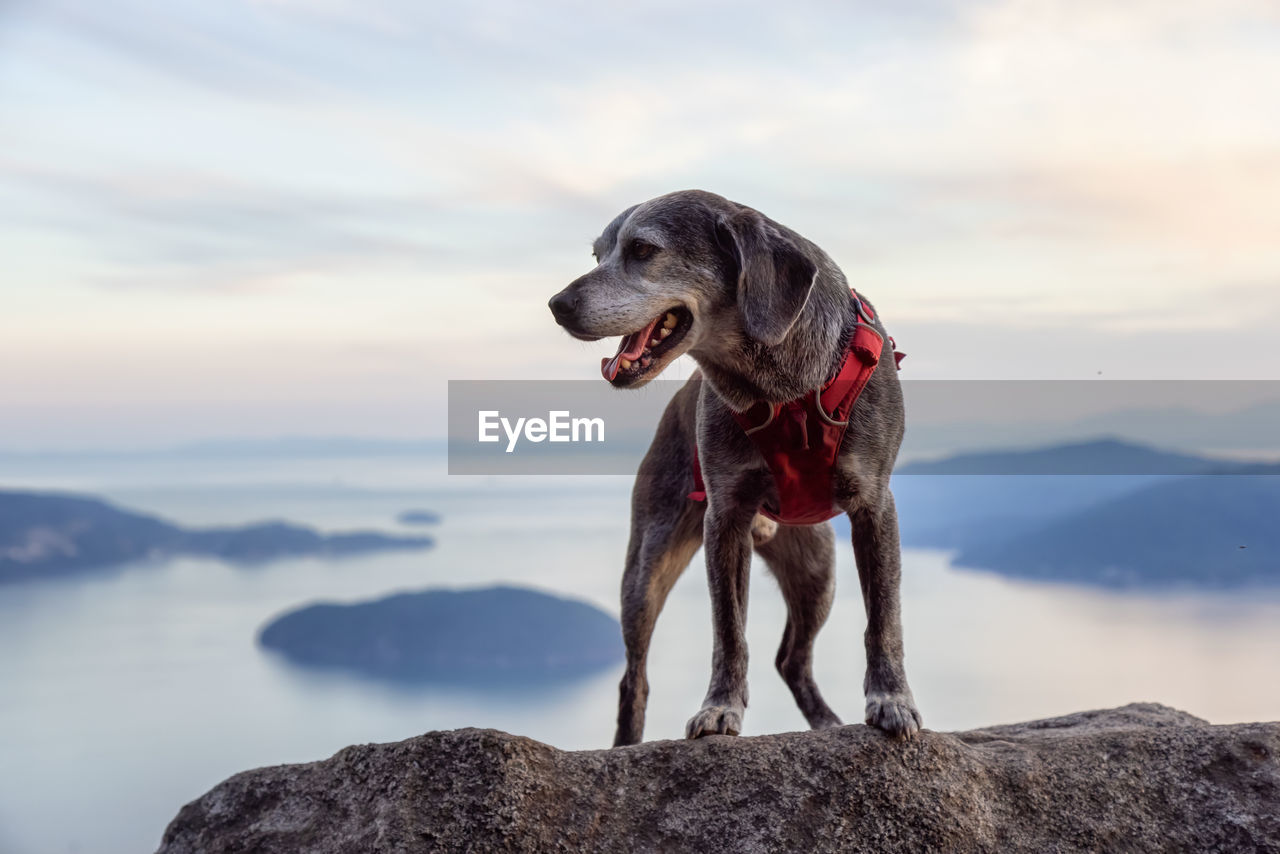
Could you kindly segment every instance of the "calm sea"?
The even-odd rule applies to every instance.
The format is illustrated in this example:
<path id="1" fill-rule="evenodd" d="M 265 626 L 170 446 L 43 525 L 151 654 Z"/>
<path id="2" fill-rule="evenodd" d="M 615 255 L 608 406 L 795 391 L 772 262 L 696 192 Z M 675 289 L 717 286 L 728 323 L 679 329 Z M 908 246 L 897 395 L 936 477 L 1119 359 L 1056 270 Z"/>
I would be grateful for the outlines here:
<path id="1" fill-rule="evenodd" d="M 436 549 L 336 560 L 287 560 L 252 569 L 190 559 L 121 568 L 79 580 L 0 586 L 0 850 L 3 854 L 118 853 L 153 850 L 177 809 L 227 776 L 253 766 L 323 759 L 347 744 L 401 739 L 431 730 L 469 726 L 494 727 L 572 749 L 606 747 L 612 736 L 617 672 L 537 695 L 506 690 L 404 689 L 349 678 L 296 671 L 254 647 L 255 631 L 279 612 L 313 601 L 360 601 L 403 590 L 513 583 L 580 597 L 614 613 L 627 527 L 628 480 L 620 478 L 448 478 L 438 460 L 401 458 L 290 460 L 223 457 L 4 462 L 0 488 L 74 488 L 195 526 L 282 518 L 331 530 L 366 528 L 401 530 L 395 516 L 412 507 L 440 512 Z M 944 552 L 907 551 L 904 556 L 904 602 L 908 671 L 928 728 L 962 729 L 1146 700 L 1164 702 L 1217 722 L 1280 718 L 1280 680 L 1271 678 L 1280 655 L 1280 595 L 1113 594 L 953 570 Z M 678 738 L 705 690 L 710 656 L 709 607 L 700 555 L 677 586 L 658 625 L 651 660 L 650 738 Z M 818 680 L 832 706 L 850 722 L 860 719 L 863 617 L 851 547 L 840 544 L 837 603 L 817 648 Z M 746 734 L 801 729 L 805 724 L 770 665 L 785 617 L 773 580 L 756 567 L 748 622 L 753 659 Z"/>

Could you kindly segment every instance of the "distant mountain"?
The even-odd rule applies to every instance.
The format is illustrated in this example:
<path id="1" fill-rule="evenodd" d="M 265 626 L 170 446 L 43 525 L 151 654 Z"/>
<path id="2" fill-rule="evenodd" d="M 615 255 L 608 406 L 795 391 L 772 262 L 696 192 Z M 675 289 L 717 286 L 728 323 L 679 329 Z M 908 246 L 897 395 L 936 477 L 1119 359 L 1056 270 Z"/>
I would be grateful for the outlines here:
<path id="1" fill-rule="evenodd" d="M 1253 474 L 1280 473 L 1277 464 L 1233 461 L 1179 453 L 1113 438 L 1098 439 L 1029 449 L 984 451 L 904 464 L 894 471 L 893 484 L 903 545 L 915 547 L 962 549 L 1028 533 L 1064 516 L 1176 476 L 1212 473 Z M 837 522 L 846 532 L 848 523 Z"/>
<path id="2" fill-rule="evenodd" d="M 440 590 L 400 594 L 375 601 L 348 605 L 318 604 L 287 613 L 271 621 L 259 634 L 260 646 L 281 653 L 291 663 L 305 667 L 337 670 L 399 683 L 443 683 L 480 685 L 527 685 L 578 677 L 616 664 L 623 654 L 620 627 L 614 617 L 591 605 L 513 586 L 458 591 Z"/>
<path id="3" fill-rule="evenodd" d="M 1280 400 L 1265 401 L 1241 408 L 1210 412 L 1178 404 L 1182 401 L 1216 401 L 1225 407 L 1235 384 L 1238 392 L 1264 392 L 1268 384 L 1197 381 L 1140 382 L 1136 381 L 1009 381 L 958 383 L 951 381 L 908 380 L 903 383 L 908 412 L 932 413 L 934 418 L 911 420 L 904 447 L 908 454 L 969 452 L 987 448 L 1023 448 L 1061 444 L 1082 436 L 1115 436 L 1150 445 L 1176 449 L 1194 455 L 1207 447 L 1255 452 L 1259 449 L 1280 450 L 1275 442 L 1280 421 Z M 1038 403 L 1052 401 L 1056 412 L 1089 411 L 1105 400 L 1113 404 L 1104 411 L 1074 419 L 1040 415 Z M 958 385 L 970 387 L 962 397 L 957 398 Z M 1133 396 L 1129 406 L 1123 401 L 1125 393 Z M 1022 410 L 1026 417 L 1007 417 Z"/>
<path id="4" fill-rule="evenodd" d="M 952 549 L 984 541 L 996 533 L 1007 535 L 1032 529 L 1063 514 L 1083 509 L 1104 500 L 1121 495 L 1157 480 L 1155 476 L 1132 475 L 936 475 L 894 474 L 892 484 L 897 506 L 902 543 L 907 546 Z M 838 517 L 837 523 L 847 532 L 847 522 Z"/>
<path id="5" fill-rule="evenodd" d="M 400 439 L 345 437 L 303 437 L 299 436 L 264 439 L 235 439 L 199 442 L 179 446 L 171 450 L 172 454 L 188 457 L 265 457 L 273 459 L 299 458 L 410 456 L 438 455 L 447 449 L 446 439 Z"/>
<path id="6" fill-rule="evenodd" d="M 372 532 L 322 534 L 310 528 L 282 522 L 269 522 L 239 527 L 187 529 L 155 517 L 123 510 L 103 501 L 82 495 L 0 491 L 0 582 L 59 577 L 144 559 L 158 559 L 182 554 L 212 556 L 234 563 L 252 563 L 290 556 L 336 556 L 388 549 L 425 548 L 433 544 L 429 538 L 390 536 Z"/>
<path id="7" fill-rule="evenodd" d="M 233 439 L 200 441 L 173 446 L 148 447 L 40 449 L 0 448 L 0 459 L 72 460 L 181 458 L 188 459 L 256 458 L 279 459 L 309 459 L 355 457 L 408 457 L 439 456 L 447 450 L 447 439 L 396 439 L 386 438 L 285 436 L 261 439 Z"/>
<path id="8" fill-rule="evenodd" d="M 1102 438 L 1025 450 L 1000 450 L 960 454 L 933 461 L 918 461 L 901 466 L 895 473 L 905 475 L 1186 475 L 1237 471 L 1244 463 L 1161 450 L 1150 446 L 1114 438 Z"/>
<path id="9" fill-rule="evenodd" d="M 970 543 L 956 556 L 957 565 L 991 570 L 1015 577 L 1079 582 L 1110 587 L 1155 587 L 1181 585 L 1224 587 L 1280 584 L 1280 478 L 1271 475 L 1250 476 L 1222 475 L 1164 479 L 1136 491 L 1066 515 L 1041 526 L 1006 538 L 992 531 L 984 541 Z"/>

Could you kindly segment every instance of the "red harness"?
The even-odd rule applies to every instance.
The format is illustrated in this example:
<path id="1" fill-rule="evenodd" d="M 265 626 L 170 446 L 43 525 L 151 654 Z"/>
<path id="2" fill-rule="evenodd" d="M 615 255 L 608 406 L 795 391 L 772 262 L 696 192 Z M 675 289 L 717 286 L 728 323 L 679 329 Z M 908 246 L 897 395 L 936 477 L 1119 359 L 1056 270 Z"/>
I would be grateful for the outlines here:
<path id="1" fill-rule="evenodd" d="M 884 339 L 867 321 L 874 320 L 873 310 L 850 289 L 859 320 L 847 344 L 844 360 L 837 374 L 820 389 L 808 392 L 804 397 L 775 405 L 760 401 L 734 416 L 765 460 L 776 483 L 780 507 L 761 506 L 760 513 L 785 524 L 814 524 L 825 522 L 843 511 L 834 505 L 832 472 L 853 408 L 880 360 Z M 687 497 L 701 502 L 707 498 L 696 448 L 693 467 L 694 489 Z M 904 358 L 889 338 L 896 365 Z"/>

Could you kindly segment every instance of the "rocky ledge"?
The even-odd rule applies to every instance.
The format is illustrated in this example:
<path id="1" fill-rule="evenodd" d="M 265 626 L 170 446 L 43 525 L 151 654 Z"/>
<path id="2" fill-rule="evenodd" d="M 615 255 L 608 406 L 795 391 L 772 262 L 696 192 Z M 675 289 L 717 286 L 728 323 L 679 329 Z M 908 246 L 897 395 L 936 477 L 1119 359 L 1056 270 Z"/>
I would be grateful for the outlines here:
<path id="1" fill-rule="evenodd" d="M 1213 726 L 1188 714 L 1155 704 L 1138 705 L 958 733 L 923 732 L 914 742 L 896 742 L 865 726 L 754 737 L 652 742 L 626 749 L 566 752 L 526 738 L 480 729 L 435 732 L 397 743 L 348 747 L 326 761 L 258 769 L 234 776 L 182 810 L 164 834 L 160 854 L 245 852 L 597 851 L 788 852 L 1150 851 L 1280 852 L 1280 722 Z"/>

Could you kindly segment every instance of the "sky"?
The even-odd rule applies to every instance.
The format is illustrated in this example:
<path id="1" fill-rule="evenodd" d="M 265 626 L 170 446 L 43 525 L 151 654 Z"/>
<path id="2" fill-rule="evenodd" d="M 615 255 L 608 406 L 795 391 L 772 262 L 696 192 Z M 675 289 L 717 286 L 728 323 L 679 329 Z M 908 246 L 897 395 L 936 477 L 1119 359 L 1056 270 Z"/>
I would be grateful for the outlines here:
<path id="1" fill-rule="evenodd" d="M 617 342 L 577 343 L 552 324 L 546 299 L 592 266 L 590 242 L 617 212 L 672 189 L 705 188 L 757 208 L 820 244 L 875 304 L 908 357 L 904 379 L 1280 379 L 1280 7 L 1269 0 L 908 0 L 899 3 L 475 2 L 268 0 L 83 2 L 0 0 L 0 447 L 132 447 L 226 437 L 362 435 L 407 438 L 441 436 L 448 379 L 592 379 Z"/>

